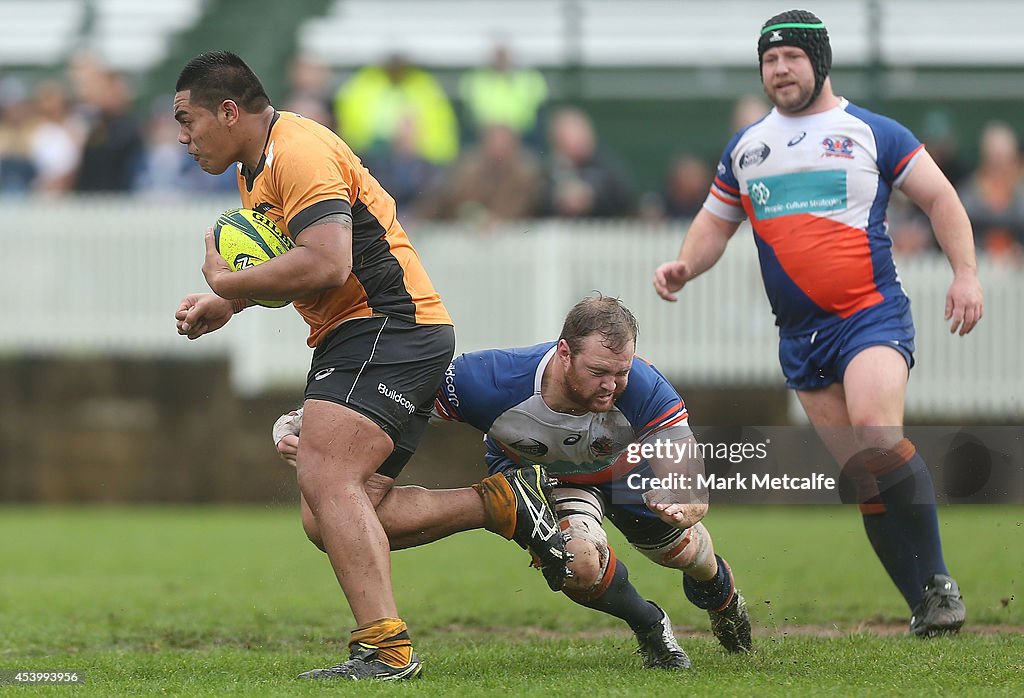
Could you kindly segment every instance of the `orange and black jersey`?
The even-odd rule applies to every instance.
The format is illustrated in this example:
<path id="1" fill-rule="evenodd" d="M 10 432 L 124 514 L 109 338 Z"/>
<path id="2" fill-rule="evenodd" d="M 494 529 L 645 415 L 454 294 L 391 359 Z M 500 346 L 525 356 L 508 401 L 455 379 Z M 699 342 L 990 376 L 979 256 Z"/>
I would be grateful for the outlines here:
<path id="1" fill-rule="evenodd" d="M 294 301 L 293 305 L 310 326 L 309 346 L 315 347 L 326 334 L 346 320 L 383 314 L 419 324 L 451 324 L 451 320 L 397 217 L 395 200 L 376 181 L 344 141 L 321 124 L 289 112 L 275 112 L 263 155 L 254 172 L 239 164 L 238 184 L 243 206 L 265 212 L 294 241 L 305 228 L 328 215 L 343 213 L 352 215 L 352 273 L 343 285 Z"/>

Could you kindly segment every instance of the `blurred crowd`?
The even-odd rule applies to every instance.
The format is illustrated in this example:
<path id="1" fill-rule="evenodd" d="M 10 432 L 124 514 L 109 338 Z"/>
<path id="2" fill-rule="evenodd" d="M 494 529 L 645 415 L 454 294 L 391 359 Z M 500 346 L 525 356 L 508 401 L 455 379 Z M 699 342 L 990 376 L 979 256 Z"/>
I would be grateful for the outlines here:
<path id="1" fill-rule="evenodd" d="M 627 161 L 605 145 L 585 109 L 552 103 L 543 73 L 516 65 L 506 46 L 498 44 L 487 64 L 465 71 L 451 96 L 434 75 L 395 53 L 380 64 L 362 67 L 337 86 L 329 67 L 308 56 L 296 56 L 288 69 L 288 95 L 276 106 L 299 113 L 338 131 L 397 201 L 405 216 L 433 220 L 464 220 L 486 229 L 503 221 L 535 218 L 637 218 L 648 221 L 687 220 L 698 211 L 708 192 L 716 163 L 689 152 L 667 153 L 663 180 L 653 191 L 638 191 Z M 89 53 L 73 56 L 63 80 L 47 79 L 31 83 L 13 76 L 0 76 L 0 195 L 109 192 L 168 198 L 235 191 L 233 171 L 215 178 L 202 172 L 177 141 L 177 126 L 169 114 L 170 94 L 139 110 L 129 78 L 107 68 Z M 1024 186 L 1020 145 L 1014 128 L 1003 122 L 988 123 L 979 138 L 977 163 L 964 162 L 951 117 L 940 110 L 929 113 L 918 135 L 961 195 L 973 223 L 978 247 L 996 259 L 1024 265 Z M 927 217 L 897 192 L 889 209 L 889 224 L 897 253 L 903 256 L 937 249 Z M 761 95 L 751 95 L 736 102 L 731 126 L 734 131 L 762 117 L 770 106 Z"/>

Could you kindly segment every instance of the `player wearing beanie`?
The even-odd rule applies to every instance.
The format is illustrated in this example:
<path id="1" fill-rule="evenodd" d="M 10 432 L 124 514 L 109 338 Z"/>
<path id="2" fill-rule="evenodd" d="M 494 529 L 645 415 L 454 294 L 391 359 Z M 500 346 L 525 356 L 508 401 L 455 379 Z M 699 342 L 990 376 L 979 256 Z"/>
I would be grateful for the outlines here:
<path id="1" fill-rule="evenodd" d="M 903 431 L 905 387 L 914 361 L 915 335 L 909 300 L 898 279 L 884 216 L 892 189 L 899 188 L 926 213 L 955 274 L 944 301 L 951 332 L 967 335 L 983 315 L 983 296 L 977 273 L 971 225 L 957 194 L 918 139 L 900 123 L 856 106 L 833 93 L 830 74 L 832 54 L 826 25 L 810 11 L 790 10 L 765 21 L 757 42 L 763 90 L 776 107 L 764 118 L 736 133 L 727 145 L 707 199 L 687 232 L 677 259 L 657 267 L 654 288 L 664 300 L 674 301 L 681 287 L 716 264 L 742 220 L 749 218 L 757 245 L 763 279 L 780 333 L 779 359 L 789 388 L 795 390 L 806 414 L 856 490 L 866 532 L 874 550 L 911 610 L 910 632 L 922 637 L 957 632 L 967 615 L 957 584 L 948 574 L 940 540 L 934 492 L 928 468 Z"/>
<path id="2" fill-rule="evenodd" d="M 814 89 L 807 101 L 799 108 L 806 108 L 820 95 L 831 69 L 832 54 L 828 32 L 823 22 L 812 13 L 802 10 L 792 10 L 777 15 L 768 20 L 762 28 L 758 44 L 758 56 L 764 82 L 764 53 L 770 49 L 782 46 L 790 46 L 802 49 L 810 61 L 815 76 Z"/>

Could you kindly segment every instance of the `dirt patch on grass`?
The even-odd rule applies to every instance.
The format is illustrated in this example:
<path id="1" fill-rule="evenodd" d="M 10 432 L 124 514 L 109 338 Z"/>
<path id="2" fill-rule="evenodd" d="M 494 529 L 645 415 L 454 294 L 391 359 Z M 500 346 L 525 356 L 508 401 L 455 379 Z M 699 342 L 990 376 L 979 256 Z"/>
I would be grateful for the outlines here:
<path id="1" fill-rule="evenodd" d="M 908 622 L 883 619 L 870 619 L 856 623 L 828 624 L 775 625 L 770 627 L 755 625 L 753 631 L 755 637 L 785 637 L 790 636 L 834 638 L 863 634 L 885 637 L 908 635 Z M 574 631 L 566 631 L 537 627 L 511 627 L 501 626 L 487 627 L 453 624 L 431 629 L 429 633 L 443 635 L 449 634 L 467 638 L 495 638 L 529 640 L 597 639 L 624 636 L 624 629 L 612 628 L 586 629 Z M 966 635 L 986 636 L 1003 635 L 1024 635 L 1024 625 L 992 624 L 981 625 L 968 623 L 960 632 Z M 710 628 L 698 628 L 690 626 L 675 626 L 674 631 L 678 639 L 705 639 L 711 637 Z"/>

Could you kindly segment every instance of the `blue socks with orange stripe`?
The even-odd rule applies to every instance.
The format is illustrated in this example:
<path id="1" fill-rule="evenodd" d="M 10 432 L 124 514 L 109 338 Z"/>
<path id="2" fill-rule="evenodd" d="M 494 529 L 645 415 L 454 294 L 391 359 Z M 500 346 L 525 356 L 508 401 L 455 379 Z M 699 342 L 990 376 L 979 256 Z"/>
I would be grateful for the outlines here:
<path id="1" fill-rule="evenodd" d="M 628 624 L 634 633 L 643 631 L 660 622 L 662 617 L 662 611 L 651 602 L 643 598 L 629 580 L 627 567 L 614 556 L 608 563 L 615 566 L 604 591 L 599 591 L 597 596 L 587 596 L 565 591 L 566 596 L 581 605 L 622 619 Z"/>
<path id="2" fill-rule="evenodd" d="M 734 588 L 734 584 L 730 569 L 723 559 L 716 554 L 718 569 L 716 575 L 708 580 L 701 581 L 684 574 L 683 583 L 684 592 L 688 600 L 696 606 L 704 610 L 719 610 L 725 607 L 730 601 Z"/>
<path id="3" fill-rule="evenodd" d="M 879 492 L 876 499 L 862 506 L 864 525 L 870 542 L 890 577 L 899 589 L 912 610 L 921 602 L 924 582 L 934 574 L 948 574 L 942 551 L 933 484 L 927 466 L 910 441 L 904 439 L 888 451 L 869 459 L 868 466 L 875 475 Z"/>

